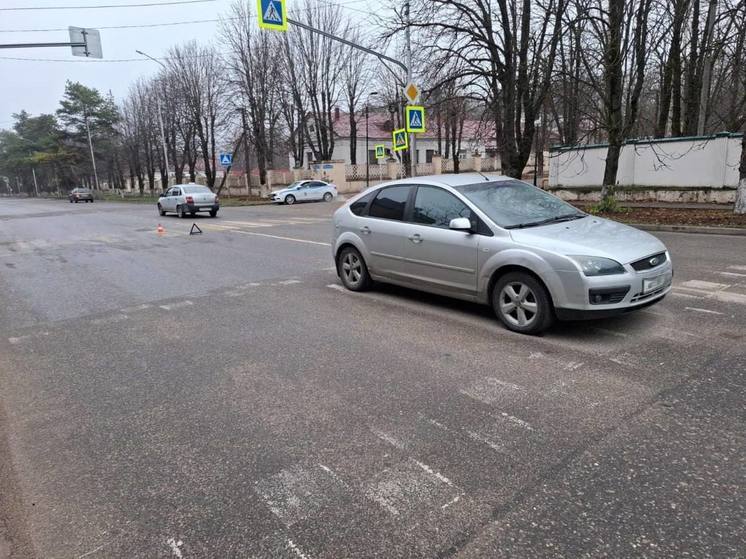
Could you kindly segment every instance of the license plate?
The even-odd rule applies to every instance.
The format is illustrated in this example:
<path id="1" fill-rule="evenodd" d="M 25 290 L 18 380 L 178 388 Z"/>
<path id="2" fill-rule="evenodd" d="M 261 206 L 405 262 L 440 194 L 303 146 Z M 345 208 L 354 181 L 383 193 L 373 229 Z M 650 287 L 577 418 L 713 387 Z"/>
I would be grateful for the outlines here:
<path id="1" fill-rule="evenodd" d="M 209 210 L 213 208 L 210 206 L 205 206 L 200 209 L 205 210 Z"/>
<path id="2" fill-rule="evenodd" d="M 645 294 L 656 290 L 666 285 L 670 282 L 671 275 L 668 273 L 651 278 L 645 279 L 643 281 L 643 294 Z"/>

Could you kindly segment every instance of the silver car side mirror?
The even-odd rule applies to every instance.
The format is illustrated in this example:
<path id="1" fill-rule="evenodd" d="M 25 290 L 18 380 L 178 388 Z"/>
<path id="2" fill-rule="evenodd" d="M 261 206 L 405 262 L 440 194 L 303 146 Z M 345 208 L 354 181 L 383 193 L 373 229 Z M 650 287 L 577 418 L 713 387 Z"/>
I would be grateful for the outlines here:
<path id="1" fill-rule="evenodd" d="M 468 218 L 460 217 L 459 218 L 455 218 L 450 221 L 449 226 L 450 229 L 455 230 L 467 232 L 471 232 L 472 228 L 472 224 Z"/>

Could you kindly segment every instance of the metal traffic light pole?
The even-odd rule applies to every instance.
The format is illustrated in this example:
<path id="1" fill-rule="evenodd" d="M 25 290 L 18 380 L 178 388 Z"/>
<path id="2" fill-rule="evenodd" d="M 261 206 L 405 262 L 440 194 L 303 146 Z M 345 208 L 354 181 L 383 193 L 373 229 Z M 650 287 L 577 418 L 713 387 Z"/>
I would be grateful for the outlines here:
<path id="1" fill-rule="evenodd" d="M 344 44 L 376 57 L 381 60 L 394 64 L 403 70 L 407 78 L 407 83 L 412 82 L 412 63 L 411 40 L 409 26 L 409 0 L 407 0 L 405 7 L 405 11 L 407 19 L 406 37 L 407 49 L 407 65 L 398 60 L 344 38 L 340 37 L 293 19 L 287 18 L 288 23 Z M 411 167 L 410 176 L 414 176 L 416 169 L 413 156 L 416 145 L 415 135 L 410 133 L 410 161 Z M 368 155 L 366 152 L 366 159 Z"/>

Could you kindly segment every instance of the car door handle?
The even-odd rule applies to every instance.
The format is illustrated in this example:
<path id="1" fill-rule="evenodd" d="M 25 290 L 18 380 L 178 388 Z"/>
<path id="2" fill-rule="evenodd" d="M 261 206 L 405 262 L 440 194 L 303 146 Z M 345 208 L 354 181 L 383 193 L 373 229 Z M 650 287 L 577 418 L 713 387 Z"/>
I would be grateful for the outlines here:
<path id="1" fill-rule="evenodd" d="M 408 237 L 410 241 L 411 241 L 416 244 L 422 242 L 423 239 L 422 238 L 420 234 L 413 234 Z"/>
<path id="2" fill-rule="evenodd" d="M 364 226 L 360 228 L 360 232 L 367 235 L 368 233 L 369 235 L 371 231 L 368 226 Z"/>

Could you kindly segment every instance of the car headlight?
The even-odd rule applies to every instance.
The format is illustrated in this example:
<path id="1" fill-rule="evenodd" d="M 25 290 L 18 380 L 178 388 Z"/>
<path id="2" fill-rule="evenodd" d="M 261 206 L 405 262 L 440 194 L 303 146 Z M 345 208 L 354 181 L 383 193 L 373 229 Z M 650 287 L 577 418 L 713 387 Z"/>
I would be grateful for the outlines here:
<path id="1" fill-rule="evenodd" d="M 614 260 L 601 257 L 578 255 L 569 255 L 567 256 L 579 265 L 585 276 L 600 276 L 620 274 L 625 274 L 625 269 L 621 264 Z"/>

